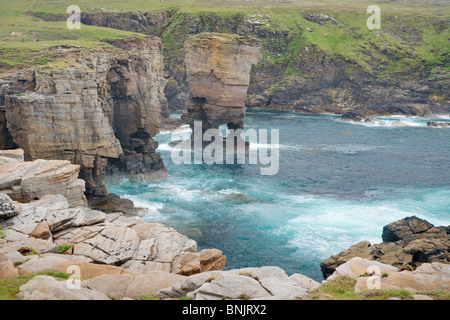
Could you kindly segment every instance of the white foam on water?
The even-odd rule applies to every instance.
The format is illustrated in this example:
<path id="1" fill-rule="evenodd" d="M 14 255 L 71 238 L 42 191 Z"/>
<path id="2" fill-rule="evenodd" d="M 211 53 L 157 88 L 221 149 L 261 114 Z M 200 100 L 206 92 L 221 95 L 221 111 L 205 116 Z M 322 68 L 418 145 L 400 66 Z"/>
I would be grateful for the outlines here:
<path id="1" fill-rule="evenodd" d="M 261 149 L 263 148 L 268 149 L 279 149 L 280 147 L 280 145 L 278 144 L 265 144 L 253 142 L 250 142 L 250 146 L 249 144 L 250 149 Z"/>
<path id="2" fill-rule="evenodd" d="M 220 194 L 228 195 L 233 194 L 241 194 L 241 192 L 235 189 L 223 189 L 218 192 Z"/>
<path id="3" fill-rule="evenodd" d="M 318 147 L 322 150 L 331 151 L 339 153 L 349 154 L 353 154 L 361 152 L 371 151 L 376 149 L 379 147 L 375 146 L 364 145 L 348 144 L 344 144 L 342 145 L 322 145 Z"/>
<path id="4" fill-rule="evenodd" d="M 160 143 L 157 149 L 155 150 L 158 151 L 169 151 L 173 150 L 173 147 L 170 146 L 169 143 Z"/>
<path id="5" fill-rule="evenodd" d="M 430 117 L 409 116 L 399 115 L 394 115 L 392 116 L 384 116 L 374 117 L 380 121 L 378 122 L 371 122 L 349 121 L 345 121 L 341 119 L 334 119 L 335 121 L 342 122 L 369 127 L 390 127 L 395 128 L 416 127 L 414 128 L 423 127 L 427 127 L 427 122 L 431 121 L 450 120 L 450 115 L 438 115 Z M 440 126 L 436 128 L 441 128 Z"/>
<path id="6" fill-rule="evenodd" d="M 359 202 L 322 197 L 301 197 L 290 196 L 292 202 L 297 201 L 300 205 L 291 204 L 299 214 L 283 226 L 277 229 L 277 233 L 287 235 L 290 239 L 289 244 L 302 252 L 309 252 L 321 258 L 326 258 L 343 250 L 365 239 L 373 244 L 382 242 L 381 236 L 383 226 L 403 218 L 414 215 L 420 216 L 416 213 L 383 203 Z"/>
<path id="7" fill-rule="evenodd" d="M 126 194 L 122 197 L 130 200 L 134 202 L 135 207 L 144 209 L 146 213 L 142 217 L 143 219 L 147 219 L 157 221 L 164 220 L 165 216 L 159 211 L 163 209 L 164 209 L 164 204 L 160 202 L 156 202 L 143 200 L 143 199 L 142 195 L 128 195 Z"/>
<path id="8" fill-rule="evenodd" d="M 259 149 L 263 148 L 272 149 L 276 149 L 295 150 L 312 150 L 312 148 L 308 146 L 304 145 L 295 145 L 275 144 L 264 144 L 260 143 L 250 142 L 250 149 Z"/>
<path id="9" fill-rule="evenodd" d="M 285 195 L 284 198 L 286 199 L 281 202 L 287 204 L 291 203 L 298 204 L 308 203 L 319 200 L 319 198 L 311 195 Z"/>
<path id="10" fill-rule="evenodd" d="M 170 184 L 165 184 L 160 186 L 160 192 L 164 193 L 168 195 L 168 197 L 175 197 L 178 199 L 182 199 L 183 201 L 194 202 L 195 202 L 205 197 L 207 197 L 207 194 L 200 189 L 198 188 L 191 189 L 187 187 L 180 185 L 176 184 L 168 185 Z"/>

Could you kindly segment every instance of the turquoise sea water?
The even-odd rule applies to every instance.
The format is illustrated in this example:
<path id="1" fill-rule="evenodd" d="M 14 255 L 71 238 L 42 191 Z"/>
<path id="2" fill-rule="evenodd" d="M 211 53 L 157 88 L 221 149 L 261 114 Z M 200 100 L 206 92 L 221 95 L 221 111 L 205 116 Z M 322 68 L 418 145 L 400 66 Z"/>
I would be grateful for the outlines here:
<path id="1" fill-rule="evenodd" d="M 176 137 L 170 132 L 162 132 L 156 138 L 160 144 L 159 148 L 170 176 L 155 183 L 133 182 L 126 178 L 107 181 L 109 190 L 134 201 L 136 205 L 147 208 L 148 212 L 144 220 L 164 223 L 197 241 L 199 250 L 207 248 L 219 248 L 227 257 L 226 269 L 272 265 L 282 267 L 288 274 L 301 273 L 320 281 L 322 277 L 319 265 L 321 261 L 362 240 L 380 243 L 383 225 L 414 214 L 436 225 L 450 225 L 450 128 L 427 128 L 426 121 L 450 121 L 448 116 L 432 119 L 408 117 L 381 117 L 383 124 L 344 123 L 339 116 L 298 114 L 288 111 L 256 111 L 249 110 L 245 120 L 246 129 L 279 129 L 280 141 L 274 148 L 278 148 L 280 161 L 278 174 L 271 176 L 261 176 L 259 165 L 186 165 L 174 165 L 171 159 L 171 149 L 168 142 Z M 177 132 L 184 137 L 189 137 L 190 129 L 182 126 Z M 393 126 L 395 119 L 407 123 L 409 127 Z M 178 112 L 171 117 L 179 117 Z"/>

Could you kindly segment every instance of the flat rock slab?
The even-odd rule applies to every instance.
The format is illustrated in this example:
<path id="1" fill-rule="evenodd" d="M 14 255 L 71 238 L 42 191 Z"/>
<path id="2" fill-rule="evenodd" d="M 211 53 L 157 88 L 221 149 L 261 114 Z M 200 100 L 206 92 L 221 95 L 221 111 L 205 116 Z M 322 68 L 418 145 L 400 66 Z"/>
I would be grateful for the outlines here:
<path id="1" fill-rule="evenodd" d="M 139 244 L 139 238 L 136 232 L 130 228 L 120 227 L 107 227 L 99 234 L 93 238 L 87 239 L 84 241 L 75 245 L 74 250 L 74 254 L 83 255 L 92 259 L 98 263 L 109 264 L 114 265 L 122 263 L 132 258 Z"/>

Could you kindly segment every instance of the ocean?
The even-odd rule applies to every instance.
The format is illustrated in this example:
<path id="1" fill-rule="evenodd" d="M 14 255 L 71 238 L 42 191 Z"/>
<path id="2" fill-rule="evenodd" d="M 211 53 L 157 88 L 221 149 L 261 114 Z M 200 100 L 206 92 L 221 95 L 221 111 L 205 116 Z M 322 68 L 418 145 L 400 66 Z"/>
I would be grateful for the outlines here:
<path id="1" fill-rule="evenodd" d="M 227 256 L 226 269 L 267 266 L 278 266 L 289 274 L 300 273 L 319 281 L 323 279 L 319 264 L 325 259 L 363 240 L 380 244 L 383 226 L 402 218 L 414 215 L 438 226 L 450 224 L 450 128 L 434 128 L 426 126 L 427 121 L 450 121 L 449 115 L 433 118 L 394 116 L 378 117 L 383 123 L 362 123 L 342 121 L 339 115 L 303 114 L 287 111 L 247 110 L 244 129 L 279 129 L 279 143 L 270 147 L 279 152 L 279 171 L 273 175 L 261 175 L 261 164 L 173 164 L 169 141 L 189 137 L 191 131 L 186 125 L 173 132 L 162 132 L 155 137 L 169 174 L 167 178 L 153 182 L 135 182 L 127 177 L 106 180 L 109 191 L 134 201 L 136 205 L 147 209 L 144 220 L 162 223 L 197 241 L 199 251 L 208 248 L 218 248 Z M 408 127 L 394 126 L 396 119 L 406 123 Z M 180 112 L 172 112 L 171 117 L 178 119 Z M 252 144 L 249 148 L 261 148 L 259 144 Z"/>

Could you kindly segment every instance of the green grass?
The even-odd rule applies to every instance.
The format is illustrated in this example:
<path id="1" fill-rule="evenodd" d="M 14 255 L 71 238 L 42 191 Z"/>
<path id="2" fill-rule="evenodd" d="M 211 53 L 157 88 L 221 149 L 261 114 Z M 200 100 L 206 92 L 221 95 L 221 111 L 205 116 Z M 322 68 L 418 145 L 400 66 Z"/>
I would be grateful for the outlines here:
<path id="1" fill-rule="evenodd" d="M 160 300 L 160 298 L 156 295 L 152 294 L 154 295 L 150 295 L 140 296 L 136 297 L 137 300 Z"/>
<path id="2" fill-rule="evenodd" d="M 65 243 L 61 244 L 58 248 L 58 254 L 63 254 L 68 250 L 74 247 L 72 246 L 74 245 L 70 244 Z"/>
<path id="3" fill-rule="evenodd" d="M 335 279 L 322 284 L 319 288 L 312 291 L 308 294 L 308 299 L 315 300 L 319 298 L 323 294 L 328 294 L 334 296 L 338 300 L 357 300 L 358 294 L 354 292 L 354 288 L 356 281 L 356 279 L 346 276 L 342 276 Z"/>
<path id="4" fill-rule="evenodd" d="M 438 80 L 440 74 L 434 70 L 450 70 L 447 54 L 450 50 L 450 29 L 439 21 L 450 15 L 450 3 L 443 1 L 431 5 L 419 0 L 408 1 L 407 5 L 392 1 L 383 1 L 378 4 L 381 9 L 381 30 L 369 30 L 366 25 L 368 16 L 366 9 L 373 1 L 300 0 L 244 2 L 193 0 L 158 0 L 93 1 L 81 0 L 77 2 L 82 11 L 99 12 L 104 10 L 125 11 L 151 11 L 175 9 L 162 25 L 148 27 L 149 33 L 160 36 L 164 47 L 165 64 L 170 77 L 176 77 L 177 82 L 182 82 L 184 51 L 184 42 L 189 37 L 187 26 L 195 22 L 201 32 L 236 33 L 245 21 L 255 14 L 267 15 L 267 24 L 255 28 L 271 32 L 289 30 L 290 38 L 277 38 L 263 39 L 263 47 L 260 61 L 257 67 L 261 70 L 276 69 L 273 81 L 265 90 L 267 94 L 293 79 L 314 77 L 306 67 L 314 57 L 321 57 L 343 66 L 342 77 L 352 79 L 362 71 L 375 81 L 384 81 L 388 78 L 423 80 L 433 77 Z M 4 73 L 10 68 L 32 65 L 45 65 L 61 58 L 54 50 L 48 49 L 64 43 L 96 50 L 113 49 L 108 45 L 97 40 L 101 38 L 114 39 L 129 37 L 144 37 L 142 34 L 100 27 L 83 25 L 79 29 L 69 30 L 64 22 L 48 22 L 35 18 L 25 17 L 24 12 L 31 6 L 32 0 L 0 1 L 0 72 Z M 66 14 L 66 9 L 73 1 L 55 1 L 37 0 L 31 11 L 42 17 L 48 14 Z M 327 21 L 323 25 L 306 20 L 302 15 L 307 12 L 328 14 L 339 22 L 340 26 Z M 436 99 L 445 96 L 445 92 L 435 92 Z M 297 24 L 304 29 L 309 28 L 312 32 L 300 31 Z M 305 48 L 311 49 L 308 54 Z"/>
<path id="5" fill-rule="evenodd" d="M 97 42 L 99 38 L 112 39 L 118 39 L 126 37 L 133 37 L 144 38 L 143 34 L 102 27 L 82 25 L 80 29 L 68 29 L 65 22 L 58 21 L 52 22 L 43 21 L 39 19 L 22 16 L 20 17 L 8 17 L 0 19 L 0 47 L 8 46 L 8 43 L 13 42 L 15 47 L 20 42 L 25 43 L 31 49 L 36 49 L 40 50 L 46 47 L 48 43 L 72 43 L 73 41 L 84 42 Z"/>
<path id="6" fill-rule="evenodd" d="M 81 25 L 81 29 L 68 29 L 65 22 L 48 22 L 42 21 L 36 18 L 31 18 L 24 16 L 18 17 L 8 17 L 0 19 L 0 67 L 5 68 L 17 67 L 31 65 L 45 65 L 58 59 L 59 54 L 50 48 L 63 44 L 75 45 L 93 50 L 100 50 L 104 49 L 117 50 L 116 48 L 98 40 L 100 39 L 117 39 L 131 37 L 142 38 L 146 36 L 142 34 L 112 29 L 110 28 Z"/>
<path id="7" fill-rule="evenodd" d="M 356 283 L 356 279 L 345 276 L 341 276 L 327 282 L 323 283 L 320 287 L 313 290 L 309 293 L 307 299 L 312 300 L 317 300 L 324 294 L 330 295 L 337 300 L 385 300 L 391 298 L 399 298 L 403 300 L 411 300 L 413 293 L 402 289 L 382 289 L 359 292 L 355 292 L 354 289 Z M 450 292 L 441 290 L 436 291 L 418 292 L 416 293 L 430 296 L 435 300 L 450 300 Z"/>
<path id="8" fill-rule="evenodd" d="M 357 1 L 347 0 L 287 0 L 281 1 L 261 0 L 253 2 L 237 1 L 211 0 L 166 0 L 162 1 L 154 0 L 100 0 L 96 1 L 82 0 L 77 0 L 76 3 L 83 11 L 99 11 L 99 8 L 104 8 L 110 10 L 146 10 L 169 9 L 180 9 L 186 12 L 209 11 L 253 10 L 286 8 L 291 9 L 309 9 L 332 10 L 336 9 L 348 11 L 359 11 L 364 10 L 370 5 L 375 4 L 370 0 L 361 0 Z M 392 1 L 382 1 L 377 3 L 383 10 L 398 14 L 405 13 L 423 13 L 429 15 L 434 15 L 439 14 L 444 16 L 449 14 L 448 7 L 448 2 L 442 0 L 433 4 L 429 4 L 416 0 L 410 0 L 407 5 Z M 12 1 L 2 0 L 0 2 L 1 9 L 0 16 L 19 16 L 31 6 L 33 0 L 16 0 Z M 67 7 L 74 4 L 72 0 L 52 1 L 37 0 L 32 9 L 36 12 L 64 13 Z"/>
<path id="9" fill-rule="evenodd" d="M 28 275 L 23 275 L 16 278 L 10 279 L 0 279 L 0 300 L 19 300 L 16 296 L 20 289 L 20 287 L 32 279 L 36 276 L 41 275 L 45 275 L 52 276 L 56 278 L 68 279 L 70 275 L 62 272 L 57 272 L 52 270 L 48 270 L 40 273 Z"/>
<path id="10" fill-rule="evenodd" d="M 16 295 L 19 291 L 20 286 L 21 286 L 26 283 L 34 277 L 36 275 L 28 275 L 26 276 L 19 276 L 18 278 L 10 279 L 1 279 L 0 282 L 0 300 L 17 300 Z"/>

